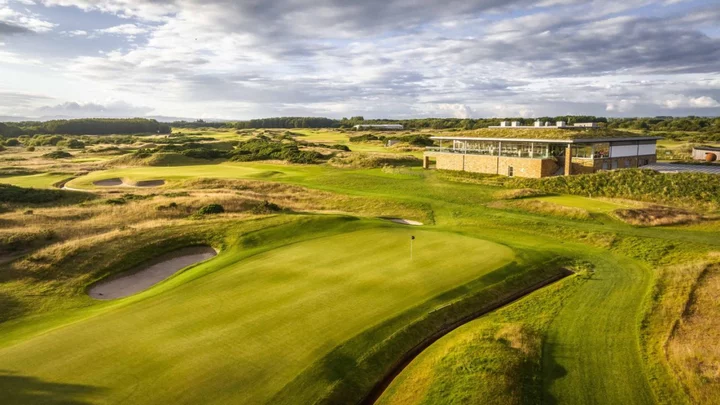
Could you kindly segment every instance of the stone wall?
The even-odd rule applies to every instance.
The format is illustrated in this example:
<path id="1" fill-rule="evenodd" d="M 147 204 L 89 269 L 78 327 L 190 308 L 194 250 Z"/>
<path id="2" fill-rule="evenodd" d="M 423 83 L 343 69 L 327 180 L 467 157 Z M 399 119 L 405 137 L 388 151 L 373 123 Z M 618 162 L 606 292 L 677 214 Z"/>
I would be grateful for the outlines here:
<path id="1" fill-rule="evenodd" d="M 513 168 L 513 175 L 519 177 L 539 178 L 553 175 L 559 167 L 553 159 L 543 159 L 521 158 L 490 156 L 485 155 L 459 154 L 435 152 L 426 152 L 425 157 L 431 156 L 436 158 L 436 168 L 442 170 L 452 170 L 465 171 L 479 173 L 508 175 L 510 166 Z"/>

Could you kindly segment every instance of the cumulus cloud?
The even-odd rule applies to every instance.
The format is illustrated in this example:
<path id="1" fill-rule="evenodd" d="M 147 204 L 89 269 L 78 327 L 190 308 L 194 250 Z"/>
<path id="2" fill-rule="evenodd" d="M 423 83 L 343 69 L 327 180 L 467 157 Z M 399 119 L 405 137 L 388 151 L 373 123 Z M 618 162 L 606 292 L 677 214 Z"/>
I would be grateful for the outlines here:
<path id="1" fill-rule="evenodd" d="M 154 110 L 152 108 L 133 105 L 123 101 L 112 100 L 105 103 L 100 103 L 90 102 L 86 103 L 72 102 L 66 102 L 54 105 L 48 105 L 37 108 L 33 111 L 35 116 L 52 116 L 78 118 L 83 117 L 111 118 L 116 117 L 138 117 L 146 115 Z"/>
<path id="2" fill-rule="evenodd" d="M 708 96 L 692 97 L 681 95 L 674 95 L 672 98 L 664 100 L 661 104 L 670 109 L 687 108 L 709 108 L 720 107 L 720 103 L 714 99 Z"/>
<path id="3" fill-rule="evenodd" d="M 32 33 L 30 32 L 42 33 L 51 31 L 56 25 L 42 18 L 41 16 L 26 9 L 19 10 L 10 6 L 9 0 L 0 0 L 0 36 L 12 34 Z"/>
<path id="4" fill-rule="evenodd" d="M 147 33 L 149 30 L 149 28 L 135 24 L 124 24 L 102 29 L 94 31 L 101 34 L 106 34 L 127 35 L 131 36 L 143 34 Z"/>
<path id="5" fill-rule="evenodd" d="M 495 0 L 463 1 L 371 0 L 357 4 L 343 0 L 276 0 L 258 1 L 204 0 L 36 0 L 50 8 L 65 7 L 78 12 L 99 12 L 123 18 L 123 23 L 103 28 L 77 27 L 62 34 L 80 43 L 80 37 L 90 37 L 97 46 L 113 43 L 93 53 L 84 50 L 54 67 L 68 78 L 127 99 L 142 99 L 166 115 L 191 115 L 195 108 L 211 116 L 234 116 L 238 118 L 279 113 L 384 116 L 448 116 L 465 117 L 495 115 L 524 116 L 578 113 L 618 115 L 668 109 L 706 109 L 716 107 L 720 92 L 706 91 L 708 82 L 719 81 L 720 38 L 706 34 L 718 9 L 707 6 L 647 13 L 647 9 L 665 7 L 660 0 Z M 30 30 L 27 26 L 0 19 L 3 23 Z"/>

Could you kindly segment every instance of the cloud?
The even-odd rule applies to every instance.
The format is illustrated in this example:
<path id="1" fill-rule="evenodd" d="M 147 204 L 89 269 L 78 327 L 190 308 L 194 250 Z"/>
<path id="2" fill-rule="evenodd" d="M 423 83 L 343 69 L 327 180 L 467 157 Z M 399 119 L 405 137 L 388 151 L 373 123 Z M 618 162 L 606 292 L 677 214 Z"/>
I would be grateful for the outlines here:
<path id="1" fill-rule="evenodd" d="M 39 33 L 43 33 L 51 31 L 56 25 L 42 18 L 41 16 L 26 9 L 18 10 L 11 8 L 7 0 L 0 0 L 0 36 L 12 34 Z"/>
<path id="2" fill-rule="evenodd" d="M 133 105 L 122 101 L 114 101 L 112 100 L 105 103 L 100 103 L 90 102 L 86 103 L 72 102 L 66 102 L 54 105 L 48 105 L 37 108 L 33 111 L 35 116 L 53 116 L 77 118 L 84 117 L 113 118 L 111 117 L 139 117 L 144 116 L 153 111 L 153 108 Z"/>
<path id="3" fill-rule="evenodd" d="M 689 97 L 682 95 L 674 95 L 673 98 L 667 99 L 662 102 L 662 105 L 669 109 L 688 108 L 709 108 L 720 107 L 720 103 L 714 99 L 708 96 L 694 97 Z"/>
<path id="4" fill-rule="evenodd" d="M 143 34 L 147 33 L 150 30 L 146 27 L 141 26 L 134 24 L 124 24 L 102 29 L 96 30 L 95 33 L 107 34 L 126 35 L 131 36 Z"/>
<path id="5" fill-rule="evenodd" d="M 664 2 L 649 0 L 481 0 L 477 1 L 375 0 L 355 4 L 346 0 L 278 0 L 254 1 L 206 0 L 37 0 L 50 14 L 57 6 L 80 16 L 78 22 L 105 12 L 103 26 L 75 24 L 72 31 L 62 31 L 63 41 L 76 47 L 71 58 L 53 61 L 43 53 L 26 56 L 40 58 L 66 82 L 83 82 L 78 99 L 90 100 L 117 97 L 126 100 L 142 100 L 161 114 L 196 116 L 195 110 L 211 116 L 247 117 L 283 113 L 383 116 L 450 116 L 465 117 L 489 115 L 531 116 L 576 113 L 623 115 L 670 109 L 708 110 L 720 97 L 720 87 L 709 88 L 707 83 L 720 82 L 720 38 L 706 34 L 719 8 L 707 6 L 666 7 Z M 4 23 L 30 31 L 28 27 L 0 18 Z M 44 22 L 52 19 L 23 12 Z M 13 54 L 17 63 L 24 55 Z M 21 48 L 8 46 L 15 53 Z"/>

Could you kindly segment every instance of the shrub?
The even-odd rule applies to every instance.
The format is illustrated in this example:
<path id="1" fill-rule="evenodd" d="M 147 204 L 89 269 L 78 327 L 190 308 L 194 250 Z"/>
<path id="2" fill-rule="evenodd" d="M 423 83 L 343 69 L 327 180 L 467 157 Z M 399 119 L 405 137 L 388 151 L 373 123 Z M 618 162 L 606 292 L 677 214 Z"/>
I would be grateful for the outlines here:
<path id="1" fill-rule="evenodd" d="M 85 144 L 81 141 L 76 139 L 69 139 L 71 140 L 62 141 L 57 143 L 57 146 L 66 147 L 72 149 L 83 149 L 85 148 Z"/>
<path id="2" fill-rule="evenodd" d="M 26 151 L 31 152 L 33 152 L 37 149 L 33 146 L 29 146 L 31 147 L 27 147 L 26 150 Z"/>
<path id="3" fill-rule="evenodd" d="M 257 214 L 268 214 L 282 210 L 278 205 L 265 200 L 255 205 L 252 209 L 252 213 Z"/>
<path id="4" fill-rule="evenodd" d="M 216 204 L 210 204 L 200 208 L 197 212 L 198 215 L 219 214 L 222 213 L 226 212 L 225 211 L 222 205 Z"/>
<path id="5" fill-rule="evenodd" d="M 34 203 L 39 204 L 57 201 L 68 195 L 69 192 L 61 190 L 49 190 L 41 189 L 25 188 L 4 184 L 0 184 L 0 202 L 7 203 Z"/>
<path id="6" fill-rule="evenodd" d="M 56 159 L 60 159 L 73 157 L 73 155 L 67 152 L 59 150 L 51 152 L 42 155 L 43 158 Z"/>
<path id="7" fill-rule="evenodd" d="M 21 146 L 21 144 L 19 140 L 15 138 L 10 138 L 12 139 L 9 139 L 4 142 L 5 146 L 14 147 Z"/>
<path id="8" fill-rule="evenodd" d="M 111 205 L 123 205 L 127 203 L 127 201 L 123 198 L 112 198 L 114 199 L 109 199 L 105 201 L 106 204 Z"/>

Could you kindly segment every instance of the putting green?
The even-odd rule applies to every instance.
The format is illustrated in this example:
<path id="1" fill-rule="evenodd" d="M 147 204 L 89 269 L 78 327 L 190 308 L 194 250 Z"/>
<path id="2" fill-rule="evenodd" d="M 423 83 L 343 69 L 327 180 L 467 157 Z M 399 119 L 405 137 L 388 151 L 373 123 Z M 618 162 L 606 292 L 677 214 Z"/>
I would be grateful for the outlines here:
<path id="1" fill-rule="evenodd" d="M 105 312 L 0 349 L 0 403 L 44 403 L 46 396 L 25 394 L 35 385 L 52 392 L 55 387 L 64 400 L 81 402 L 150 404 L 163 403 L 261 403 L 267 400 L 307 367 L 341 343 L 369 328 L 449 290 L 493 271 L 513 260 L 514 254 L 509 248 L 495 243 L 454 234 L 396 227 L 381 227 L 301 242 L 232 263 L 232 256 L 240 254 L 240 248 L 232 247 L 190 271 L 207 271 L 214 266 L 227 266 L 184 284 L 181 277 L 169 280 L 176 287 L 143 299 L 130 299 L 128 305 L 109 306 Z M 416 235 L 413 261 L 409 257 L 410 235 Z"/>

